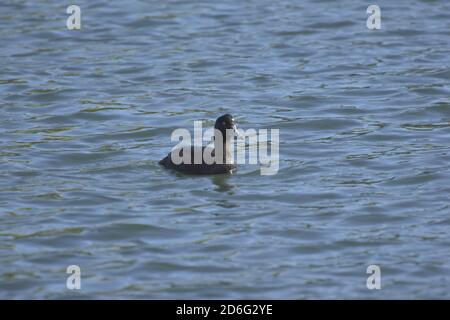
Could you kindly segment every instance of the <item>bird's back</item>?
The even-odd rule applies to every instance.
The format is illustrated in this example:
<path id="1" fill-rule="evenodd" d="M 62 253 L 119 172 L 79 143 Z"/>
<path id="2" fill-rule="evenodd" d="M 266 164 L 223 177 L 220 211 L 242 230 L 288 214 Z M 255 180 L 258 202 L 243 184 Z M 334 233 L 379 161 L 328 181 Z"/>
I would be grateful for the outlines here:
<path id="1" fill-rule="evenodd" d="M 215 174 L 228 173 L 235 169 L 235 164 L 218 164 L 214 163 L 212 164 L 208 164 L 204 161 L 203 156 L 206 147 L 200 147 L 192 146 L 190 152 L 191 150 L 191 163 L 183 163 L 177 164 L 173 163 L 171 156 L 172 153 L 170 153 L 158 163 L 169 169 L 188 174 Z M 202 156 L 202 162 L 198 164 L 194 164 L 194 155 L 196 152 L 200 152 Z M 177 151 L 180 157 L 183 157 L 183 149 L 180 149 Z M 214 150 L 210 153 L 214 156 Z"/>

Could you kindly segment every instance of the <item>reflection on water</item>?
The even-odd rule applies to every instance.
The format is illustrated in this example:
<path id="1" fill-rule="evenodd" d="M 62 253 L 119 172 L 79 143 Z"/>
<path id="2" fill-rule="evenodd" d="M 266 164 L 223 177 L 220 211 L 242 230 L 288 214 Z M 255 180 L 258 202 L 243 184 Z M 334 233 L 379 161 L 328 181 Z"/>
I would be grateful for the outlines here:
<path id="1" fill-rule="evenodd" d="M 314 1 L 237 1 L 215 2 L 95 1 L 80 0 L 83 29 L 71 32 L 65 28 L 65 6 L 55 1 L 3 1 L 0 5 L 0 238 L 0 298 L 439 298 L 450 298 L 449 210 L 450 73 L 450 3 L 443 1 L 378 1 L 382 14 L 382 30 L 372 31 L 366 28 L 367 4 L 344 0 L 335 5 Z M 257 165 L 240 165 L 234 175 L 197 177 L 166 171 L 157 164 L 171 149 L 170 135 L 175 128 L 192 128 L 194 120 L 204 120 L 204 128 L 212 126 L 218 114 L 232 113 L 241 129 L 280 129 L 280 170 L 275 176 L 261 176 Z M 82 290 L 75 292 L 65 289 L 66 266 L 79 264 L 82 274 Z M 382 290 L 366 289 L 366 268 L 373 263 L 382 267 Z"/>
<path id="2" fill-rule="evenodd" d="M 235 186 L 228 182 L 231 182 L 230 177 L 230 175 L 213 175 L 211 179 L 213 184 L 216 186 L 215 191 L 220 192 L 226 193 L 229 195 L 227 196 L 232 196 L 234 193 L 233 189 L 234 191 Z"/>

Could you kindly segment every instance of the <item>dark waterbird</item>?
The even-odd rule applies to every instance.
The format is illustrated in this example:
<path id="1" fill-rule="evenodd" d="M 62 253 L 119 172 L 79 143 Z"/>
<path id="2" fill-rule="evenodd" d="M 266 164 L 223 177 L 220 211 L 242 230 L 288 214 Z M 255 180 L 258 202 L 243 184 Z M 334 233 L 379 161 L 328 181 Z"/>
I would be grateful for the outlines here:
<path id="1" fill-rule="evenodd" d="M 168 154 L 168 155 L 158 163 L 164 166 L 164 167 L 188 174 L 197 174 L 202 175 L 231 173 L 236 167 L 233 161 L 233 157 L 230 151 L 230 146 L 232 142 L 231 136 L 227 135 L 227 130 L 233 130 L 234 133 L 237 133 L 235 122 L 233 116 L 228 113 L 217 118 L 214 128 L 216 129 L 214 135 L 214 150 L 210 150 L 213 157 L 218 153 L 217 157 L 219 161 L 216 160 L 212 163 L 207 163 L 203 157 L 205 149 L 209 147 L 201 146 L 190 146 L 191 158 L 191 163 L 181 163 L 177 164 L 172 161 L 172 154 L 176 154 L 183 158 L 183 152 L 187 149 L 181 148 L 177 149 Z M 202 154 L 201 163 L 194 163 L 194 154 L 197 153 Z M 221 153 L 223 157 L 219 157 Z"/>

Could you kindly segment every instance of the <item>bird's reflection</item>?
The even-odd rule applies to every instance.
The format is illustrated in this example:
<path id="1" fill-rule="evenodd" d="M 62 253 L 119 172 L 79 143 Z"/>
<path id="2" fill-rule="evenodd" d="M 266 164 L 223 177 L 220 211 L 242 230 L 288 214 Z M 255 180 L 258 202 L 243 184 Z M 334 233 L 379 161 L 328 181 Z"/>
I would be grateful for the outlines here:
<path id="1" fill-rule="evenodd" d="M 227 175 L 214 175 L 216 176 L 212 176 L 212 181 L 216 187 L 214 191 L 223 192 L 229 192 L 230 194 L 234 194 L 234 185 L 230 184 L 230 178 L 233 176 Z"/>

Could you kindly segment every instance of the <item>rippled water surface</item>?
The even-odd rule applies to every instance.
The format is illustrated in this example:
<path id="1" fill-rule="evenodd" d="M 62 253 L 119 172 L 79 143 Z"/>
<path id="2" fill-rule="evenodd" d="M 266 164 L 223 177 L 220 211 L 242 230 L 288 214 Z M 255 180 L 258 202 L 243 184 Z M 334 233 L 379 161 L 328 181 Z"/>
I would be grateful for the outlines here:
<path id="1" fill-rule="evenodd" d="M 113 298 L 297 298 L 450 298 L 450 165 L 450 1 L 378 1 L 382 14 L 382 30 L 367 30 L 367 2 L 347 0 L 332 4 L 325 1 L 226 0 L 222 1 L 75 1 L 82 9 L 82 30 L 69 31 L 66 27 L 66 4 L 59 1 L 3 0 L 0 9 L 0 298 Z M 170 135 L 175 128 L 192 128 L 195 119 L 210 127 L 217 116 L 232 112 L 241 128 L 280 128 L 280 171 L 274 176 L 261 176 L 257 165 L 240 165 L 235 175 L 194 177 L 168 172 L 157 164 L 171 149 Z M 66 267 L 74 263 L 82 269 L 82 290 L 66 290 Z M 382 267 L 382 290 L 368 290 L 366 268 L 373 263 Z"/>

